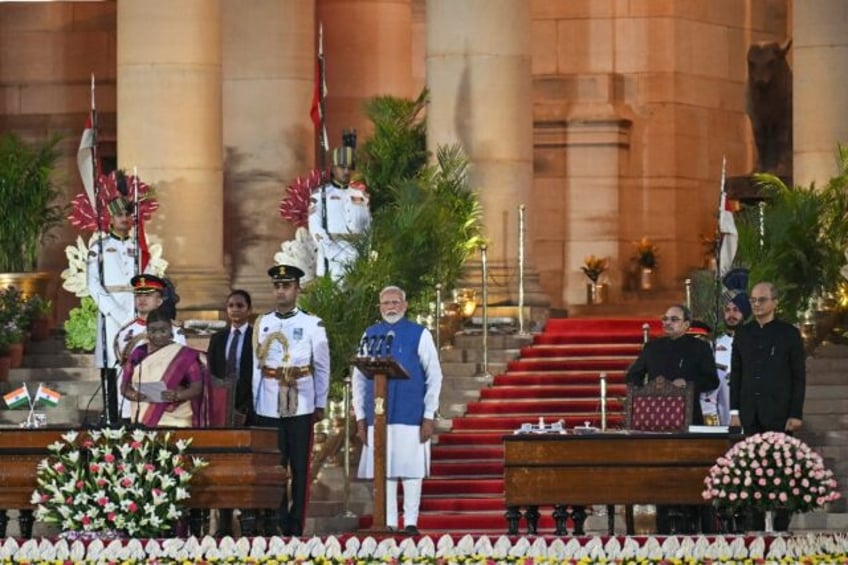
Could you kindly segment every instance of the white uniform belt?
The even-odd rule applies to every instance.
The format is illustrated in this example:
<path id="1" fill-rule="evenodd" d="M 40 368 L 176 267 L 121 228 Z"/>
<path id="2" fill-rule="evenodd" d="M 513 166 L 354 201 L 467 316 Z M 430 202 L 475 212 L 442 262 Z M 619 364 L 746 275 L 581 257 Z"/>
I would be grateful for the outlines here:
<path id="1" fill-rule="evenodd" d="M 106 285 L 105 288 L 108 292 L 132 292 L 134 288 L 130 285 Z"/>

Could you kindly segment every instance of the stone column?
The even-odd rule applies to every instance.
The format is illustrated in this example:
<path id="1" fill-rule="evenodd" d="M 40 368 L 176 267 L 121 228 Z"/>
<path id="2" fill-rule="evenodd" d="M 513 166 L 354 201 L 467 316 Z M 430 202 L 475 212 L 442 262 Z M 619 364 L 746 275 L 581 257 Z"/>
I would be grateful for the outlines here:
<path id="1" fill-rule="evenodd" d="M 182 299 L 180 309 L 219 308 L 225 295 L 228 280 L 223 267 L 222 208 L 221 52 L 220 37 L 220 6 L 218 0 L 147 0 L 143 1 L 118 0 L 117 85 L 119 166 L 128 169 L 136 166 L 141 177 L 156 189 L 160 208 L 147 230 L 162 239 L 165 257 L 169 262 L 168 276 L 175 280 Z"/>
<path id="2" fill-rule="evenodd" d="M 484 230 L 489 241 L 488 258 L 493 268 L 516 266 L 518 255 L 518 205 L 528 204 L 533 177 L 533 134 L 531 77 L 530 4 L 522 0 L 428 0 L 426 5 L 427 61 L 427 79 L 431 100 L 427 115 L 427 147 L 433 152 L 440 145 L 460 143 L 471 162 L 471 183 L 478 190 L 482 205 Z M 501 289 L 515 303 L 518 279 L 511 275 Z"/>
<path id="3" fill-rule="evenodd" d="M 234 287 L 248 289 L 252 294 L 257 312 L 272 300 L 267 272 L 282 241 L 291 239 L 295 228 L 281 218 L 278 212 L 279 203 L 289 183 L 298 176 L 304 176 L 314 165 L 315 130 L 309 117 L 315 70 L 314 0 L 251 0 L 249 11 L 242 0 L 222 0 L 223 95 L 223 135 L 225 167 L 224 184 L 224 244 L 225 262 L 229 264 Z"/>
<path id="4" fill-rule="evenodd" d="M 814 181 L 820 186 L 836 174 L 835 155 L 837 143 L 848 143 L 848 98 L 844 93 L 844 86 L 848 81 L 848 34 L 844 31 L 848 23 L 848 4 L 842 0 L 807 0 L 794 2 L 792 59 L 793 77 L 794 183 L 807 186 Z"/>
<path id="5" fill-rule="evenodd" d="M 326 107 L 330 148 L 340 145 L 342 128 L 357 128 L 361 138 L 371 133 L 371 126 L 364 113 L 363 104 L 372 97 L 386 95 L 408 98 L 419 94 L 414 89 L 412 58 L 412 20 L 410 0 L 317 0 L 316 18 L 323 24 L 327 87 Z"/>

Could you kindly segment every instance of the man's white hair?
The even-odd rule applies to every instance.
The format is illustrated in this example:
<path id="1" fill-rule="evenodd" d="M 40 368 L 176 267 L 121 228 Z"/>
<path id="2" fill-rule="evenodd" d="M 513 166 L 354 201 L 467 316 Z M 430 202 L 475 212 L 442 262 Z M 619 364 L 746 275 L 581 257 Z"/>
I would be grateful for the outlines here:
<path id="1" fill-rule="evenodd" d="M 406 302 L 406 295 L 404 290 L 397 286 L 391 285 L 385 287 L 381 290 L 379 296 L 381 300 L 385 293 L 391 292 L 396 293 L 400 293 L 402 301 Z"/>

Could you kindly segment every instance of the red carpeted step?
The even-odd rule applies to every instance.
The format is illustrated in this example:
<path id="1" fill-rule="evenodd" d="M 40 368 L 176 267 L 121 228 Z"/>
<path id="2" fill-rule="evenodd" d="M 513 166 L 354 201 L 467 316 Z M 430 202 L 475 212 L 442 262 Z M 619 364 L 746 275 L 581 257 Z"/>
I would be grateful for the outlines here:
<path id="1" fill-rule="evenodd" d="M 550 386 L 542 385 L 520 386 L 494 386 L 480 390 L 480 400 L 515 400 L 525 398 L 575 398 L 598 397 L 600 389 L 598 378 L 596 375 L 595 384 L 585 385 L 580 384 L 574 385 L 560 385 Z M 608 384 L 607 389 L 608 397 L 626 396 L 626 384 Z"/>
<path id="2" fill-rule="evenodd" d="M 473 479 L 463 479 L 431 477 L 423 481 L 422 491 L 422 495 L 500 495 L 504 493 L 503 478 Z"/>
<path id="3" fill-rule="evenodd" d="M 588 371 L 595 370 L 599 371 L 622 370 L 626 370 L 632 363 L 634 359 L 628 358 L 597 358 L 595 359 L 522 359 L 508 362 L 507 367 L 509 371 L 560 371 L 565 370 Z"/>
<path id="4" fill-rule="evenodd" d="M 610 357 L 623 356 L 635 358 L 641 350 L 641 342 L 632 344 L 568 345 L 535 345 L 521 348 L 520 353 L 522 359 L 540 358 L 583 357 L 595 357 L 599 356 Z"/>
<path id="5" fill-rule="evenodd" d="M 507 373 L 495 376 L 493 380 L 493 387 L 504 386 L 518 386 L 541 385 L 550 386 L 573 385 L 599 385 L 600 372 L 606 373 L 608 385 L 625 383 L 625 371 L 548 371 L 544 372 L 536 371 L 511 371 Z"/>
<path id="6" fill-rule="evenodd" d="M 502 476 L 504 467 L 502 460 L 482 460 L 480 461 L 470 460 L 455 462 L 447 462 L 435 461 L 431 462 L 431 477 L 457 477 L 480 476 Z"/>
<path id="7" fill-rule="evenodd" d="M 598 343 L 609 344 L 643 344 L 643 338 L 641 334 L 635 335 L 627 333 L 622 335 L 610 334 L 580 334 L 568 335 L 542 334 L 534 337 L 534 344 L 539 345 L 588 344 L 594 344 Z"/>
<path id="8" fill-rule="evenodd" d="M 632 332 L 641 333 L 643 324 L 648 323 L 652 331 L 661 331 L 661 323 L 658 319 L 648 318 L 587 318 L 550 318 L 545 325 L 544 334 L 585 333 L 598 333 L 602 334 L 624 332 Z"/>
<path id="9" fill-rule="evenodd" d="M 550 424 L 562 420 L 567 428 L 571 428 L 577 425 L 582 425 L 587 421 L 594 426 L 598 426 L 600 422 L 600 414 L 596 412 L 589 413 L 565 414 L 549 414 L 551 413 L 517 416 L 466 416 L 452 419 L 452 429 L 464 431 L 479 430 L 502 431 L 504 436 L 519 428 L 521 424 L 528 423 L 536 424 L 539 417 L 543 417 L 546 423 Z M 617 428 L 623 421 L 623 414 L 607 414 L 607 428 Z M 453 435 L 449 433 L 440 436 L 440 442 L 447 436 Z"/>
<path id="10" fill-rule="evenodd" d="M 509 401 L 486 401 L 469 403 L 466 407 L 466 415 L 485 415 L 490 414 L 495 415 L 553 413 L 551 414 L 600 411 L 600 399 L 596 397 L 584 399 L 513 399 Z M 619 411 L 624 409 L 620 400 L 608 398 L 607 405 L 607 411 Z"/>
<path id="11" fill-rule="evenodd" d="M 468 431 L 458 432 L 451 430 L 450 432 L 438 435 L 438 446 L 502 446 L 504 433 L 503 431 Z"/>
<path id="12" fill-rule="evenodd" d="M 468 512 L 505 511 L 505 502 L 503 496 L 492 496 L 490 497 L 422 497 L 421 501 L 420 510 L 422 513 L 431 512 Z"/>
<path id="13" fill-rule="evenodd" d="M 504 452 L 503 445 L 463 445 L 459 446 L 451 445 L 445 445 L 440 442 L 431 446 L 431 461 L 452 461 L 470 459 L 477 461 L 493 459 L 503 462 Z M 445 433 L 438 437 L 445 437 Z"/>

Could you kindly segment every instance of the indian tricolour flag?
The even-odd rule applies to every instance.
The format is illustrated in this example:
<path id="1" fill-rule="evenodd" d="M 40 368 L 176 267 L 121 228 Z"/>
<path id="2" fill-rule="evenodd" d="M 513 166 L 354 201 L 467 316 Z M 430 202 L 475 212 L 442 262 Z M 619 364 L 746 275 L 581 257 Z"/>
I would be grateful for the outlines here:
<path id="1" fill-rule="evenodd" d="M 51 406 L 56 406 L 61 398 L 61 394 L 45 386 L 40 384 L 37 390 L 36 397 L 36 402 L 40 400 Z"/>
<path id="2" fill-rule="evenodd" d="M 10 408 L 16 408 L 27 404 L 30 402 L 28 391 L 25 385 L 22 385 L 21 387 L 6 394 L 3 397 L 6 404 Z"/>

